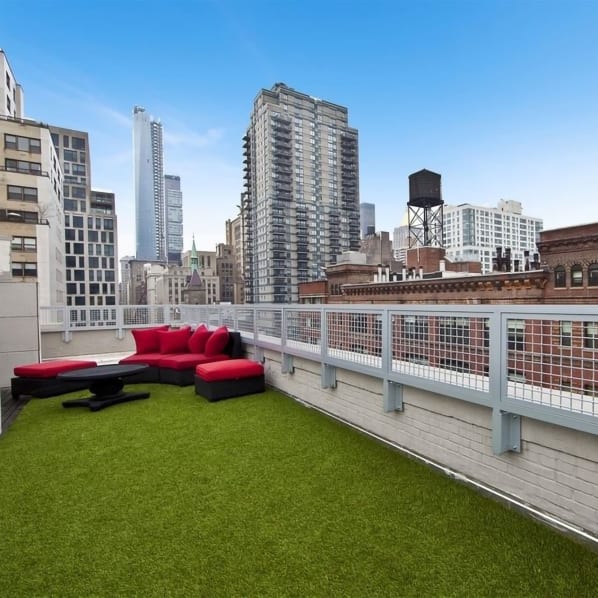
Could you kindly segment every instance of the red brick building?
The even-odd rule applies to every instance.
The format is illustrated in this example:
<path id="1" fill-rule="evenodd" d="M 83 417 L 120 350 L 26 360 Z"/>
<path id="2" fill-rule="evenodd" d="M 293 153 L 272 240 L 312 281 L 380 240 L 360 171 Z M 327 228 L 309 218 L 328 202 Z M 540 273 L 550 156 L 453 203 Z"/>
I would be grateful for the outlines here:
<path id="1" fill-rule="evenodd" d="M 540 253 L 540 264 L 533 269 L 516 272 L 497 271 L 482 276 L 479 262 L 451 262 L 446 259 L 442 248 L 430 247 L 408 250 L 406 267 L 400 272 L 391 272 L 389 268 L 349 262 L 342 262 L 326 268 L 327 280 L 303 283 L 299 287 L 300 303 L 363 303 L 490 304 L 494 303 L 531 304 L 591 304 L 598 303 L 598 223 L 594 223 L 541 232 L 537 245 Z"/>

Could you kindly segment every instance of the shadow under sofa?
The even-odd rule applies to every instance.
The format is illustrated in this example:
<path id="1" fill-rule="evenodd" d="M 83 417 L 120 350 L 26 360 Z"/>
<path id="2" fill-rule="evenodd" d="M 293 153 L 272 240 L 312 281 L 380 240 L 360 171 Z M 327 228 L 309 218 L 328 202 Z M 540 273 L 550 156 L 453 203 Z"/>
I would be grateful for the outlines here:
<path id="1" fill-rule="evenodd" d="M 163 383 L 181 386 L 194 385 L 195 367 L 200 364 L 239 358 L 244 357 L 241 334 L 237 332 L 228 330 L 228 342 L 221 353 L 207 355 L 203 353 L 184 352 L 170 353 L 151 352 L 147 353 L 136 353 L 120 360 L 119 364 L 145 364 L 150 366 L 141 373 L 127 378 L 127 383 Z"/>

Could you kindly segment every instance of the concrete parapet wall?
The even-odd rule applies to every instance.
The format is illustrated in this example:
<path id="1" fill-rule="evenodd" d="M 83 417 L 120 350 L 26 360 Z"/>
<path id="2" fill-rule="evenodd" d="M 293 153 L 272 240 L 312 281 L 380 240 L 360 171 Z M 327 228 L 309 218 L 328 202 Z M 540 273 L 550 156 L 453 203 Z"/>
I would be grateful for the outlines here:
<path id="1" fill-rule="evenodd" d="M 113 329 L 105 330 L 90 330 L 72 331 L 69 342 L 64 342 L 64 332 L 44 332 L 41 336 L 41 354 L 43 360 L 73 357 L 114 353 L 135 353 L 135 344 L 131 331 L 125 331 L 123 338 L 118 338 L 118 331 Z"/>
<path id="2" fill-rule="evenodd" d="M 39 361 L 39 336 L 37 293 L 37 284 L 26 282 L 0 282 L 0 387 L 9 387 L 15 366 Z"/>
<path id="3" fill-rule="evenodd" d="M 598 537 L 598 436 L 524 418 L 521 427 L 522 440 L 520 453 L 507 452 L 496 456 L 492 450 L 491 409 L 411 387 L 404 387 L 402 412 L 384 412 L 382 380 L 338 368 L 336 372 L 337 388 L 321 389 L 321 370 L 319 362 L 294 357 L 294 374 L 282 374 L 280 353 L 264 350 L 266 381 L 270 385 L 306 403 L 314 406 L 470 479 L 507 495 L 530 507 Z"/>

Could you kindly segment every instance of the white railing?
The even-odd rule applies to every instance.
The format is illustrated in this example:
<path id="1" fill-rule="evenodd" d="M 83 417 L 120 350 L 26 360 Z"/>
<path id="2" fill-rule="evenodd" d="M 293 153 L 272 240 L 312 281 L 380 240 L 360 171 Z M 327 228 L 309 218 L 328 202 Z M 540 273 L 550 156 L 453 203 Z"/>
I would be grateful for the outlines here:
<path id="1" fill-rule="evenodd" d="M 594 308 L 586 306 L 525 306 L 503 305 L 473 306 L 442 305 L 350 306 L 328 305 L 261 305 L 241 305 L 117 306 L 94 308 L 40 308 L 41 332 L 61 330 L 67 335 L 76 330 L 117 329 L 121 337 L 125 329 L 162 324 L 205 323 L 212 327 L 223 325 L 241 332 L 244 341 L 259 350 L 272 349 L 281 352 L 285 369 L 292 371 L 294 356 L 322 363 L 322 385 L 334 385 L 337 367 L 378 377 L 384 381 L 386 410 L 402 410 L 402 386 L 412 386 L 490 407 L 501 447 L 511 449 L 520 415 L 598 434 L 598 374 L 596 366 L 598 347 L 598 314 Z"/>

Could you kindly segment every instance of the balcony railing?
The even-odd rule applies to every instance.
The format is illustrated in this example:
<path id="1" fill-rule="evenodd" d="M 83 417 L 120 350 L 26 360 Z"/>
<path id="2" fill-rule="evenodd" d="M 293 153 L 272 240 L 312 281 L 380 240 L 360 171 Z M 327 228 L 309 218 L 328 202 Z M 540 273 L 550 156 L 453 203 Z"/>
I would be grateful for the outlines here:
<path id="1" fill-rule="evenodd" d="M 253 345 L 258 356 L 266 349 L 281 352 L 286 370 L 292 371 L 294 356 L 321 363 L 323 387 L 336 386 L 336 367 L 358 372 L 383 380 L 385 411 L 402 410 L 402 387 L 409 386 L 489 407 L 493 410 L 493 439 L 495 452 L 518 450 L 520 418 L 523 416 L 598 435 L 598 375 L 596 364 L 598 349 L 598 313 L 590 306 L 438 305 L 349 306 L 315 305 L 182 305 L 178 306 L 121 306 L 94 308 L 48 307 L 40 309 L 41 331 L 62 331 L 67 335 L 76 330 L 116 329 L 121 337 L 126 329 L 161 324 L 205 323 L 213 327 L 223 325 L 241 332 L 244 342 Z"/>

